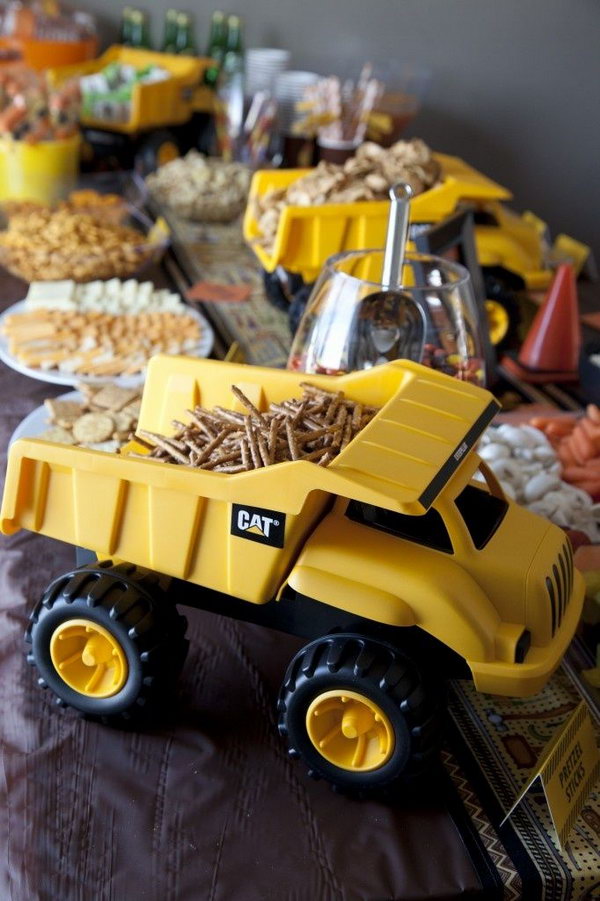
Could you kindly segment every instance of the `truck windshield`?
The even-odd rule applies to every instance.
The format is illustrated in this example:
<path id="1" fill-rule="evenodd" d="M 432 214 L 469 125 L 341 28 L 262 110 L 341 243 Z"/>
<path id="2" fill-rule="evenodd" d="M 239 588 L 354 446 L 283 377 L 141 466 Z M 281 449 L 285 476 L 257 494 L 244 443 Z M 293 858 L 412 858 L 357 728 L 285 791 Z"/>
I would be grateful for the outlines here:
<path id="1" fill-rule="evenodd" d="M 424 515 L 407 515 L 351 500 L 345 513 L 351 520 L 446 553 L 453 553 L 453 549 L 449 535 L 440 513 L 431 507 Z"/>
<path id="2" fill-rule="evenodd" d="M 502 521 L 508 508 L 507 501 L 486 491 L 484 487 L 479 488 L 472 485 L 467 485 L 454 501 L 465 523 L 476 549 L 482 549 L 490 540 Z"/>

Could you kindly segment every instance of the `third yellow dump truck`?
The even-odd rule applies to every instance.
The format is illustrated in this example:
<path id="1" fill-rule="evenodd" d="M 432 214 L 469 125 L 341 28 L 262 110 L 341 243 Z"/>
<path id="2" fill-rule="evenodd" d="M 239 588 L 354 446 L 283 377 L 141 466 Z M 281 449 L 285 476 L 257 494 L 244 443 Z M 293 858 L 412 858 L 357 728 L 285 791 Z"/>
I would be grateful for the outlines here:
<path id="1" fill-rule="evenodd" d="M 400 361 L 341 377 L 309 377 L 313 384 L 380 410 L 327 468 L 301 459 L 231 474 L 23 438 L 11 446 L 1 517 L 1 530 L 8 535 L 24 527 L 88 550 L 89 562 L 53 580 L 33 612 L 28 632 L 29 658 L 39 671 L 39 679 L 61 702 L 110 723 L 132 718 L 171 691 L 186 652 L 185 622 L 176 605 L 188 604 L 293 633 L 309 640 L 285 673 L 278 704 L 279 728 L 294 755 L 302 757 L 312 772 L 346 789 L 386 787 L 425 771 L 435 757 L 442 681 L 448 660 L 471 674 L 478 690 L 520 697 L 539 691 L 559 662 L 575 630 L 583 600 L 583 579 L 574 569 L 570 545 L 562 530 L 511 502 L 475 451 L 476 443 L 498 409 L 489 393 L 413 363 Z M 150 361 L 139 428 L 168 435 L 195 405 L 243 410 L 230 388 L 235 384 L 259 410 L 302 394 L 303 374 L 163 355 Z"/>

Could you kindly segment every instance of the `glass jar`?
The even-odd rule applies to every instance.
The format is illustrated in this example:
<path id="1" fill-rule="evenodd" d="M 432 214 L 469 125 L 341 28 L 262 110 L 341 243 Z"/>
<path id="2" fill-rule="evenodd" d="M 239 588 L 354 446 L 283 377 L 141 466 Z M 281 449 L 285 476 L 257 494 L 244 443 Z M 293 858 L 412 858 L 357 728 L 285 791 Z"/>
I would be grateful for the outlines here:
<path id="1" fill-rule="evenodd" d="M 409 359 L 478 385 L 485 385 L 485 368 L 480 330 L 480 322 L 468 270 L 457 264 L 441 258 L 415 253 L 406 253 L 400 286 L 385 290 L 382 285 L 383 250 L 364 250 L 338 254 L 327 261 L 313 289 L 292 345 L 288 366 L 291 370 L 334 375 L 375 366 L 399 358 Z"/>

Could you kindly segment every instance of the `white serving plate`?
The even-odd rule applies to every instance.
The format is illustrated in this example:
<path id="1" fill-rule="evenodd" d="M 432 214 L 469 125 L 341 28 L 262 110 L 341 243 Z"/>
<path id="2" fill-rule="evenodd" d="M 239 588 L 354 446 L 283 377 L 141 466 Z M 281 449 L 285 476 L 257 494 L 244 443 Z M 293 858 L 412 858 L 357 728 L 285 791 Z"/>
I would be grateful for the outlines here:
<path id="1" fill-rule="evenodd" d="M 112 377 L 102 376 L 83 376 L 78 374 L 61 372 L 57 370 L 43 370 L 22 365 L 9 351 L 7 338 L 0 333 L 0 360 L 16 371 L 37 380 L 52 384 L 71 386 L 81 383 L 102 384 L 110 381 L 122 387 L 137 387 L 143 384 L 145 377 L 143 373 L 127 376 Z M 214 342 L 214 331 L 205 317 L 194 308 L 186 306 L 186 314 L 197 320 L 202 329 L 200 341 L 194 350 L 187 351 L 185 355 L 203 358 L 208 357 L 212 350 Z M 26 312 L 25 300 L 12 305 L 0 315 L 0 330 L 7 316 Z"/>

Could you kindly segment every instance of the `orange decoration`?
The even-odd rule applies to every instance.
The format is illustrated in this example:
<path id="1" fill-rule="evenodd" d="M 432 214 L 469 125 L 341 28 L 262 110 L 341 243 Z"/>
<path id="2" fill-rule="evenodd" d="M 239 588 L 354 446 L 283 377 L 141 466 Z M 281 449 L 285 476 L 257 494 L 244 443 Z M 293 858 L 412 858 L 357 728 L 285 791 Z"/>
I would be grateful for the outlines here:
<path id="1" fill-rule="evenodd" d="M 573 268 L 568 264 L 562 264 L 558 268 L 547 295 L 533 322 L 516 360 L 507 356 L 501 364 L 527 382 L 561 382 L 577 380 L 581 339 L 576 282 Z"/>

